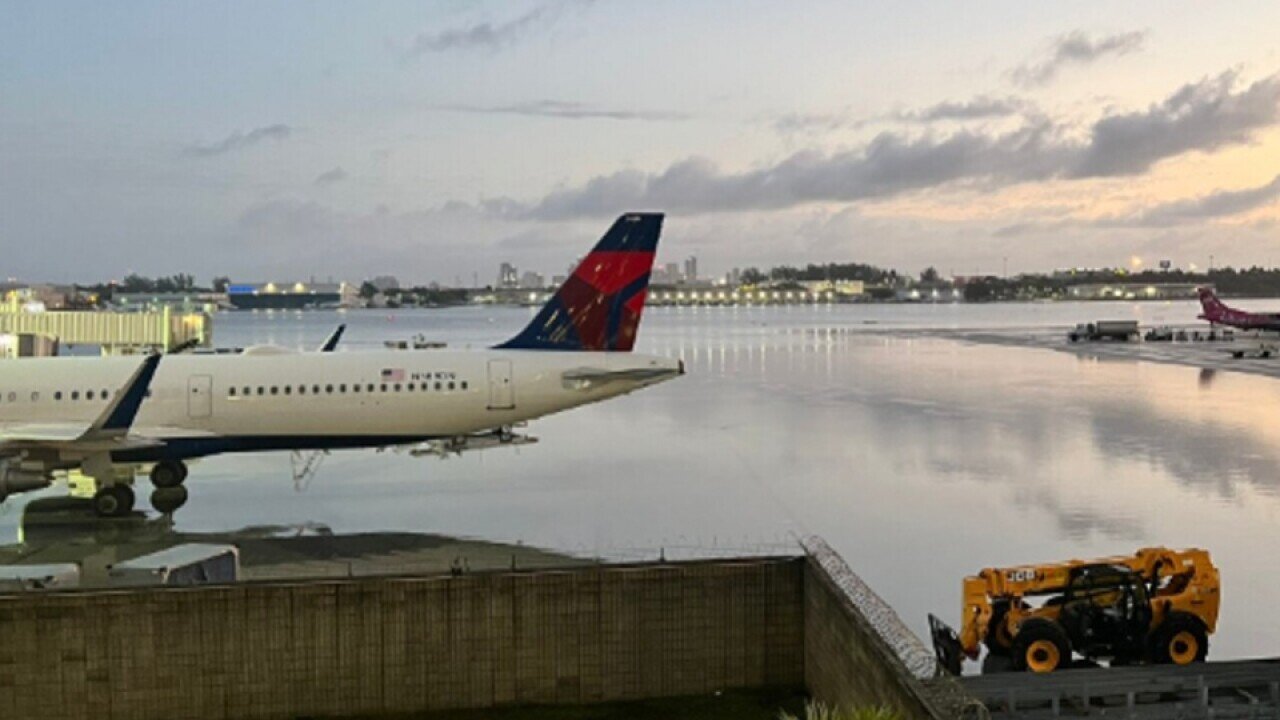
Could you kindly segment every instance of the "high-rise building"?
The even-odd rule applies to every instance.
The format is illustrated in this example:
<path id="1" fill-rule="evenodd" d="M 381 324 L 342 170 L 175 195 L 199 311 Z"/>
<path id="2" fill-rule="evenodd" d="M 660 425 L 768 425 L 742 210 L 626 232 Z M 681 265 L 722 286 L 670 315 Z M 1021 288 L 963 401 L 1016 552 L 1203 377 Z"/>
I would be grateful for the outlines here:
<path id="1" fill-rule="evenodd" d="M 381 292 L 400 288 L 400 284 L 398 280 L 395 276 L 385 275 L 373 277 L 369 282 Z"/>
<path id="2" fill-rule="evenodd" d="M 696 256 L 691 256 L 685 260 L 684 266 L 685 270 L 684 275 L 684 281 L 690 283 L 696 282 L 698 278 L 697 267 L 697 260 Z"/>
<path id="3" fill-rule="evenodd" d="M 521 289 L 532 289 L 536 290 L 541 289 L 545 286 L 545 279 L 541 274 L 531 271 L 526 271 L 521 275 L 520 282 Z"/>
<path id="4" fill-rule="evenodd" d="M 516 267 L 504 261 L 500 266 L 500 271 L 498 281 L 498 287 L 503 288 L 517 288 L 519 283 L 518 271 Z"/>
<path id="5" fill-rule="evenodd" d="M 663 269 L 666 282 L 672 284 L 679 282 L 681 279 L 678 263 L 666 263 Z"/>

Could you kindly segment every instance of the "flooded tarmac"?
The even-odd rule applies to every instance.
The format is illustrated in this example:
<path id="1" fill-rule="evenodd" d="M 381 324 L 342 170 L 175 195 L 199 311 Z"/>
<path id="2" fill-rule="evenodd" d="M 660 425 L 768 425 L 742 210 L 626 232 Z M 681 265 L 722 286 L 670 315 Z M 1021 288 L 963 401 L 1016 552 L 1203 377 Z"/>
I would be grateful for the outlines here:
<path id="1" fill-rule="evenodd" d="M 962 577 L 987 566 L 1125 553 L 1150 545 L 1208 547 L 1223 577 L 1223 612 L 1210 657 L 1220 659 L 1276 653 L 1280 632 L 1271 611 L 1280 601 L 1275 548 L 1280 539 L 1280 382 L 1271 377 L 951 339 L 909 330 L 1048 328 L 1101 318 L 1137 318 L 1148 324 L 1186 324 L 1197 314 L 1193 303 L 1037 305 L 843 306 L 756 308 L 656 308 L 646 313 L 637 350 L 683 357 L 690 374 L 668 384 L 530 424 L 539 444 L 439 460 L 394 452 L 344 451 L 325 457 L 312 478 L 296 484 L 287 452 L 215 457 L 192 464 L 189 502 L 172 517 L 174 533 L 219 533 L 260 526 L 325 527 L 334 533 L 409 532 L 517 543 L 578 555 L 631 560 L 794 548 L 794 536 L 820 534 L 924 637 L 928 611 L 956 622 Z M 214 335 L 219 346 L 267 343 L 314 349 L 340 321 L 348 323 L 347 350 L 420 335 L 458 347 L 481 347 L 507 338 L 527 321 L 532 309 L 460 308 L 446 310 L 217 315 Z M 0 543 L 17 543 L 23 505 L 54 490 L 13 498 L 0 509 Z"/>

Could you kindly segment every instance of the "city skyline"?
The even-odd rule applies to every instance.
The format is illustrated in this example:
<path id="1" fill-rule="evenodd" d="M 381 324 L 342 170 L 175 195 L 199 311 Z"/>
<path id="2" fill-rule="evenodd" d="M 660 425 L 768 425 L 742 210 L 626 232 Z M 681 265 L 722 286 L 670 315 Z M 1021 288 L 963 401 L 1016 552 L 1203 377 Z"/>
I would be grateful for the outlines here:
<path id="1" fill-rule="evenodd" d="M 931 265 L 948 274 L 996 274 L 1170 260 L 1176 265 L 1276 265 L 1280 158 L 1280 52 L 1270 38 L 1280 7 L 1264 2 L 1235 4 L 1230 12 L 1198 3 L 1075 4 L 1056 8 L 995 1 L 971 9 L 912 1 L 885 9 L 844 3 L 745 3 L 729 24 L 715 5 L 535 0 L 515 3 L 229 4 L 140 3 L 110 8 L 87 3 L 10 4 L 0 12 L 0 156 L 0 244 L 6 251 L 5 275 L 56 282 L 206 268 L 232 277 L 398 276 L 411 286 L 486 275 L 502 260 L 548 275 L 624 210 L 666 210 L 663 264 L 697 255 L 704 275 L 797 262 L 858 261 L 915 272 Z"/>

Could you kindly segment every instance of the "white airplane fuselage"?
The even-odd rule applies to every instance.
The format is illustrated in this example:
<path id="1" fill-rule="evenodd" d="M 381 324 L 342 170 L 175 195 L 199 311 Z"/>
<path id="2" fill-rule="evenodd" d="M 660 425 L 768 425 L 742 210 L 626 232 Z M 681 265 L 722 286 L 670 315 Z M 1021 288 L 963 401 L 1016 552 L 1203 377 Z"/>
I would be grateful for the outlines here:
<path id="1" fill-rule="evenodd" d="M 134 421 L 131 432 L 162 443 L 152 447 L 111 450 L 113 462 L 138 462 L 187 458 L 236 451 L 388 446 L 488 431 L 619 395 L 671 378 L 683 372 L 679 360 L 631 353 L 515 350 L 456 351 L 435 349 L 418 351 L 296 352 L 229 355 L 174 355 L 163 358 Z M 99 415 L 140 364 L 137 357 L 60 357 L 0 361 L 0 428 L 13 424 L 89 422 Z M 68 447 L 57 462 L 74 464 L 86 454 Z"/>

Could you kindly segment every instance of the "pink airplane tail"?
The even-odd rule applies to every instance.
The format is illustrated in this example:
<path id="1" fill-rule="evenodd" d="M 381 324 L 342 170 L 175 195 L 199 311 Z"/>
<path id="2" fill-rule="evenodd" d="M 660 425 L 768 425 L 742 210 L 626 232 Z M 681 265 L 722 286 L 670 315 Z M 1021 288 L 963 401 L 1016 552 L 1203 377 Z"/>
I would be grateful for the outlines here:
<path id="1" fill-rule="evenodd" d="M 1203 311 L 1201 318 L 1214 322 L 1225 315 L 1229 309 L 1220 300 L 1212 288 L 1206 286 L 1198 288 L 1198 293 Z"/>

